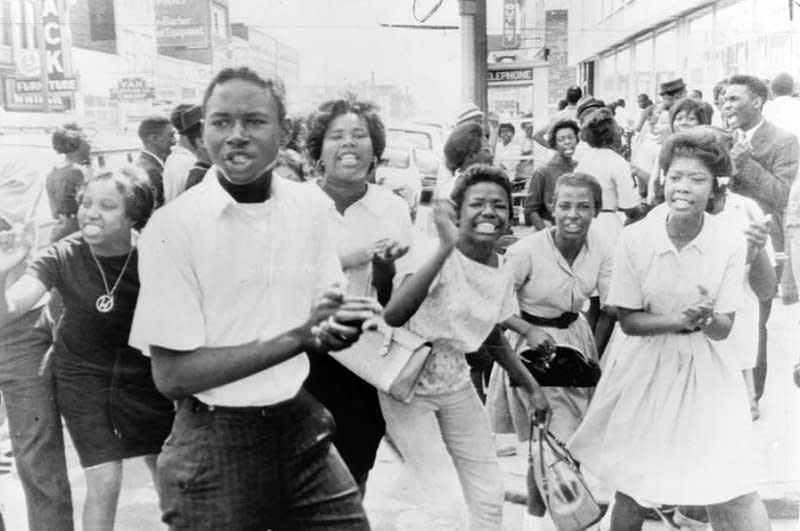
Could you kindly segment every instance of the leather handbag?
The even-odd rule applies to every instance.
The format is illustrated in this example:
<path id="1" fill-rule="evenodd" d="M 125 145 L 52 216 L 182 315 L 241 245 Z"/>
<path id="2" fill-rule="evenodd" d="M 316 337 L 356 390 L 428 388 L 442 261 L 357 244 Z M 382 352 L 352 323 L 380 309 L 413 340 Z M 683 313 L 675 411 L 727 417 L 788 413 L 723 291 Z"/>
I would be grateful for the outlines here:
<path id="1" fill-rule="evenodd" d="M 345 367 L 365 381 L 396 399 L 408 403 L 413 397 L 418 379 L 431 353 L 432 346 L 430 341 L 410 331 L 404 327 L 394 328 L 379 320 L 376 327 L 363 331 L 357 342 L 347 349 L 330 353 L 330 355 Z"/>
<path id="2" fill-rule="evenodd" d="M 541 387 L 593 387 L 597 385 L 601 375 L 600 365 L 573 346 L 563 345 L 556 345 L 555 350 L 548 352 L 529 349 L 520 352 L 523 364 Z"/>
<path id="3" fill-rule="evenodd" d="M 544 501 L 548 511 L 558 531 L 582 531 L 602 519 L 603 513 L 588 487 L 579 469 L 578 464 L 567 450 L 564 444 L 557 439 L 541 424 L 532 423 L 529 445 L 528 495 L 529 499 L 538 494 L 530 490 L 536 488 Z M 533 433 L 538 428 L 538 452 L 533 451 Z"/>

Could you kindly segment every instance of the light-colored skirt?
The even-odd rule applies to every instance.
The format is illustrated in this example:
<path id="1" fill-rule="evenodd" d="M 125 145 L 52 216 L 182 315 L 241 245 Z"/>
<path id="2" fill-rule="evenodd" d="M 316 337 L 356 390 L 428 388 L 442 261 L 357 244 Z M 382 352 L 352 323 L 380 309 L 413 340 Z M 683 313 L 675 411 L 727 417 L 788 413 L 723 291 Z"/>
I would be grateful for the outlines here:
<path id="1" fill-rule="evenodd" d="M 584 420 L 568 445 L 576 459 L 612 488 L 643 502 L 662 504 L 708 505 L 722 502 L 755 491 L 751 420 L 747 395 L 737 358 L 724 343 L 713 343 L 701 332 L 684 335 L 670 334 L 646 337 L 633 337 L 616 330 L 609 349 L 604 357 L 604 371 Z"/>
<path id="2" fill-rule="evenodd" d="M 508 374 L 496 364 L 491 374 L 487 398 L 487 406 L 494 433 L 516 433 L 520 441 L 527 440 L 530 434 L 530 420 L 524 405 L 510 385 Z M 543 387 L 542 389 L 552 409 L 552 417 L 549 429 L 560 440 L 566 442 L 575 431 L 582 420 L 589 404 L 594 388 L 577 388 Z M 596 345 L 590 327 L 582 314 L 567 328 L 541 327 L 555 339 L 556 343 L 569 345 L 579 349 L 592 359 L 598 360 Z M 516 353 L 520 352 L 528 348 L 524 338 L 510 330 L 507 336 Z"/>

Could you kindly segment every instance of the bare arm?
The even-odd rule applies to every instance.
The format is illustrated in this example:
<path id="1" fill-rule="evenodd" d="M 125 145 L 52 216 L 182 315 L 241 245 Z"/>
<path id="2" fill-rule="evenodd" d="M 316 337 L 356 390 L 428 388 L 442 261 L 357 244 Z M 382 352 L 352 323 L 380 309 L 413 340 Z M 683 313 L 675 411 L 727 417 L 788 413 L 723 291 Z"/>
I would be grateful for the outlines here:
<path id="1" fill-rule="evenodd" d="M 658 315 L 649 313 L 643 310 L 635 310 L 623 308 L 618 308 L 617 310 L 622 330 L 628 335 L 635 336 L 648 336 L 679 332 L 684 330 L 693 328 L 699 325 L 702 331 L 712 339 L 721 340 L 727 337 L 733 324 L 733 314 L 712 313 L 709 324 L 700 324 L 691 319 L 684 313 L 662 314 Z"/>
<path id="2" fill-rule="evenodd" d="M 392 296 L 384 311 L 384 318 L 387 324 L 394 327 L 402 326 L 414 315 L 428 294 L 431 283 L 439 272 L 442 266 L 453 250 L 453 246 L 440 245 L 435 252 L 422 266 L 417 272 L 409 277 L 400 285 Z"/>
<path id="3" fill-rule="evenodd" d="M 547 127 L 542 128 L 535 132 L 532 138 L 536 143 L 548 149 L 552 149 L 547 142 L 546 135 L 549 128 L 549 123 Z"/>
<path id="4" fill-rule="evenodd" d="M 777 284 L 777 277 L 774 269 L 770 263 L 766 252 L 763 248 L 756 253 L 754 258 L 751 262 L 748 278 L 751 287 L 760 301 L 769 300 L 774 296 Z"/>
<path id="5" fill-rule="evenodd" d="M 2 290 L 0 298 L 0 327 L 28 311 L 46 294 L 47 290 L 46 286 L 38 279 L 29 275 L 24 275 L 7 290 Z M 0 273 L 0 287 L 5 286 L 7 277 L 6 275 Z"/>
<path id="6" fill-rule="evenodd" d="M 612 313 L 606 310 L 601 310 L 599 314 L 597 323 L 595 329 L 595 341 L 599 357 L 603 354 L 613 331 L 614 325 L 616 322 L 616 316 Z"/>

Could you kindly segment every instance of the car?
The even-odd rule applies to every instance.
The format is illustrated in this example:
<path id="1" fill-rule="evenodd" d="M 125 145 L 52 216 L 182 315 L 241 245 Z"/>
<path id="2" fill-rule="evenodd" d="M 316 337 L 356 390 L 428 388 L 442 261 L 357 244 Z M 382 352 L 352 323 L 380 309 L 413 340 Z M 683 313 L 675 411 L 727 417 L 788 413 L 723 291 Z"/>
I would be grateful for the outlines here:
<path id="1" fill-rule="evenodd" d="M 42 191 L 46 177 L 61 158 L 53 149 L 50 135 L 41 134 L 8 134 L 0 135 L 0 156 L 23 157 L 36 164 L 42 183 Z M 91 161 L 93 169 L 97 171 L 122 165 L 132 163 L 141 150 L 141 143 L 137 136 L 106 135 L 101 133 L 91 137 Z M 50 234 L 57 221 L 52 218 L 49 202 L 44 191 L 32 215 L 36 221 L 39 247 L 43 247 L 49 243 Z"/>
<path id="2" fill-rule="evenodd" d="M 446 130 L 441 126 L 424 122 L 397 122 L 386 125 L 386 139 L 387 147 L 410 150 L 414 151 L 414 162 L 420 171 L 421 187 L 420 202 L 425 203 L 429 202 L 441 172 L 445 172 L 444 163 L 443 146 Z"/>
<path id="3" fill-rule="evenodd" d="M 435 184 L 435 176 L 439 166 L 438 160 L 433 152 L 427 149 L 405 145 L 387 145 L 377 165 L 375 176 L 376 183 L 388 187 L 407 201 L 413 218 L 415 217 L 417 208 L 424 198 L 426 182 L 433 176 L 433 183 Z"/>

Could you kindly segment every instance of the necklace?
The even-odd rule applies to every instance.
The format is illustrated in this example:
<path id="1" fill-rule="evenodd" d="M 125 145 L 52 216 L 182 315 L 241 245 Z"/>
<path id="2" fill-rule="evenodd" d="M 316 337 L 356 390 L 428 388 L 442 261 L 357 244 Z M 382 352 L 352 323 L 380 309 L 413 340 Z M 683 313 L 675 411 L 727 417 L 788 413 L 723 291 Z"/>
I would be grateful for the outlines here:
<path id="1" fill-rule="evenodd" d="M 133 251 L 133 247 L 130 249 L 122 269 L 119 275 L 111 289 L 109 289 L 104 271 L 98 259 L 90 247 L 89 249 L 91 255 L 99 269 L 106 293 L 98 297 L 95 302 L 96 310 L 102 313 L 108 313 L 114 308 L 114 293 L 118 286 L 125 272 Z"/>

